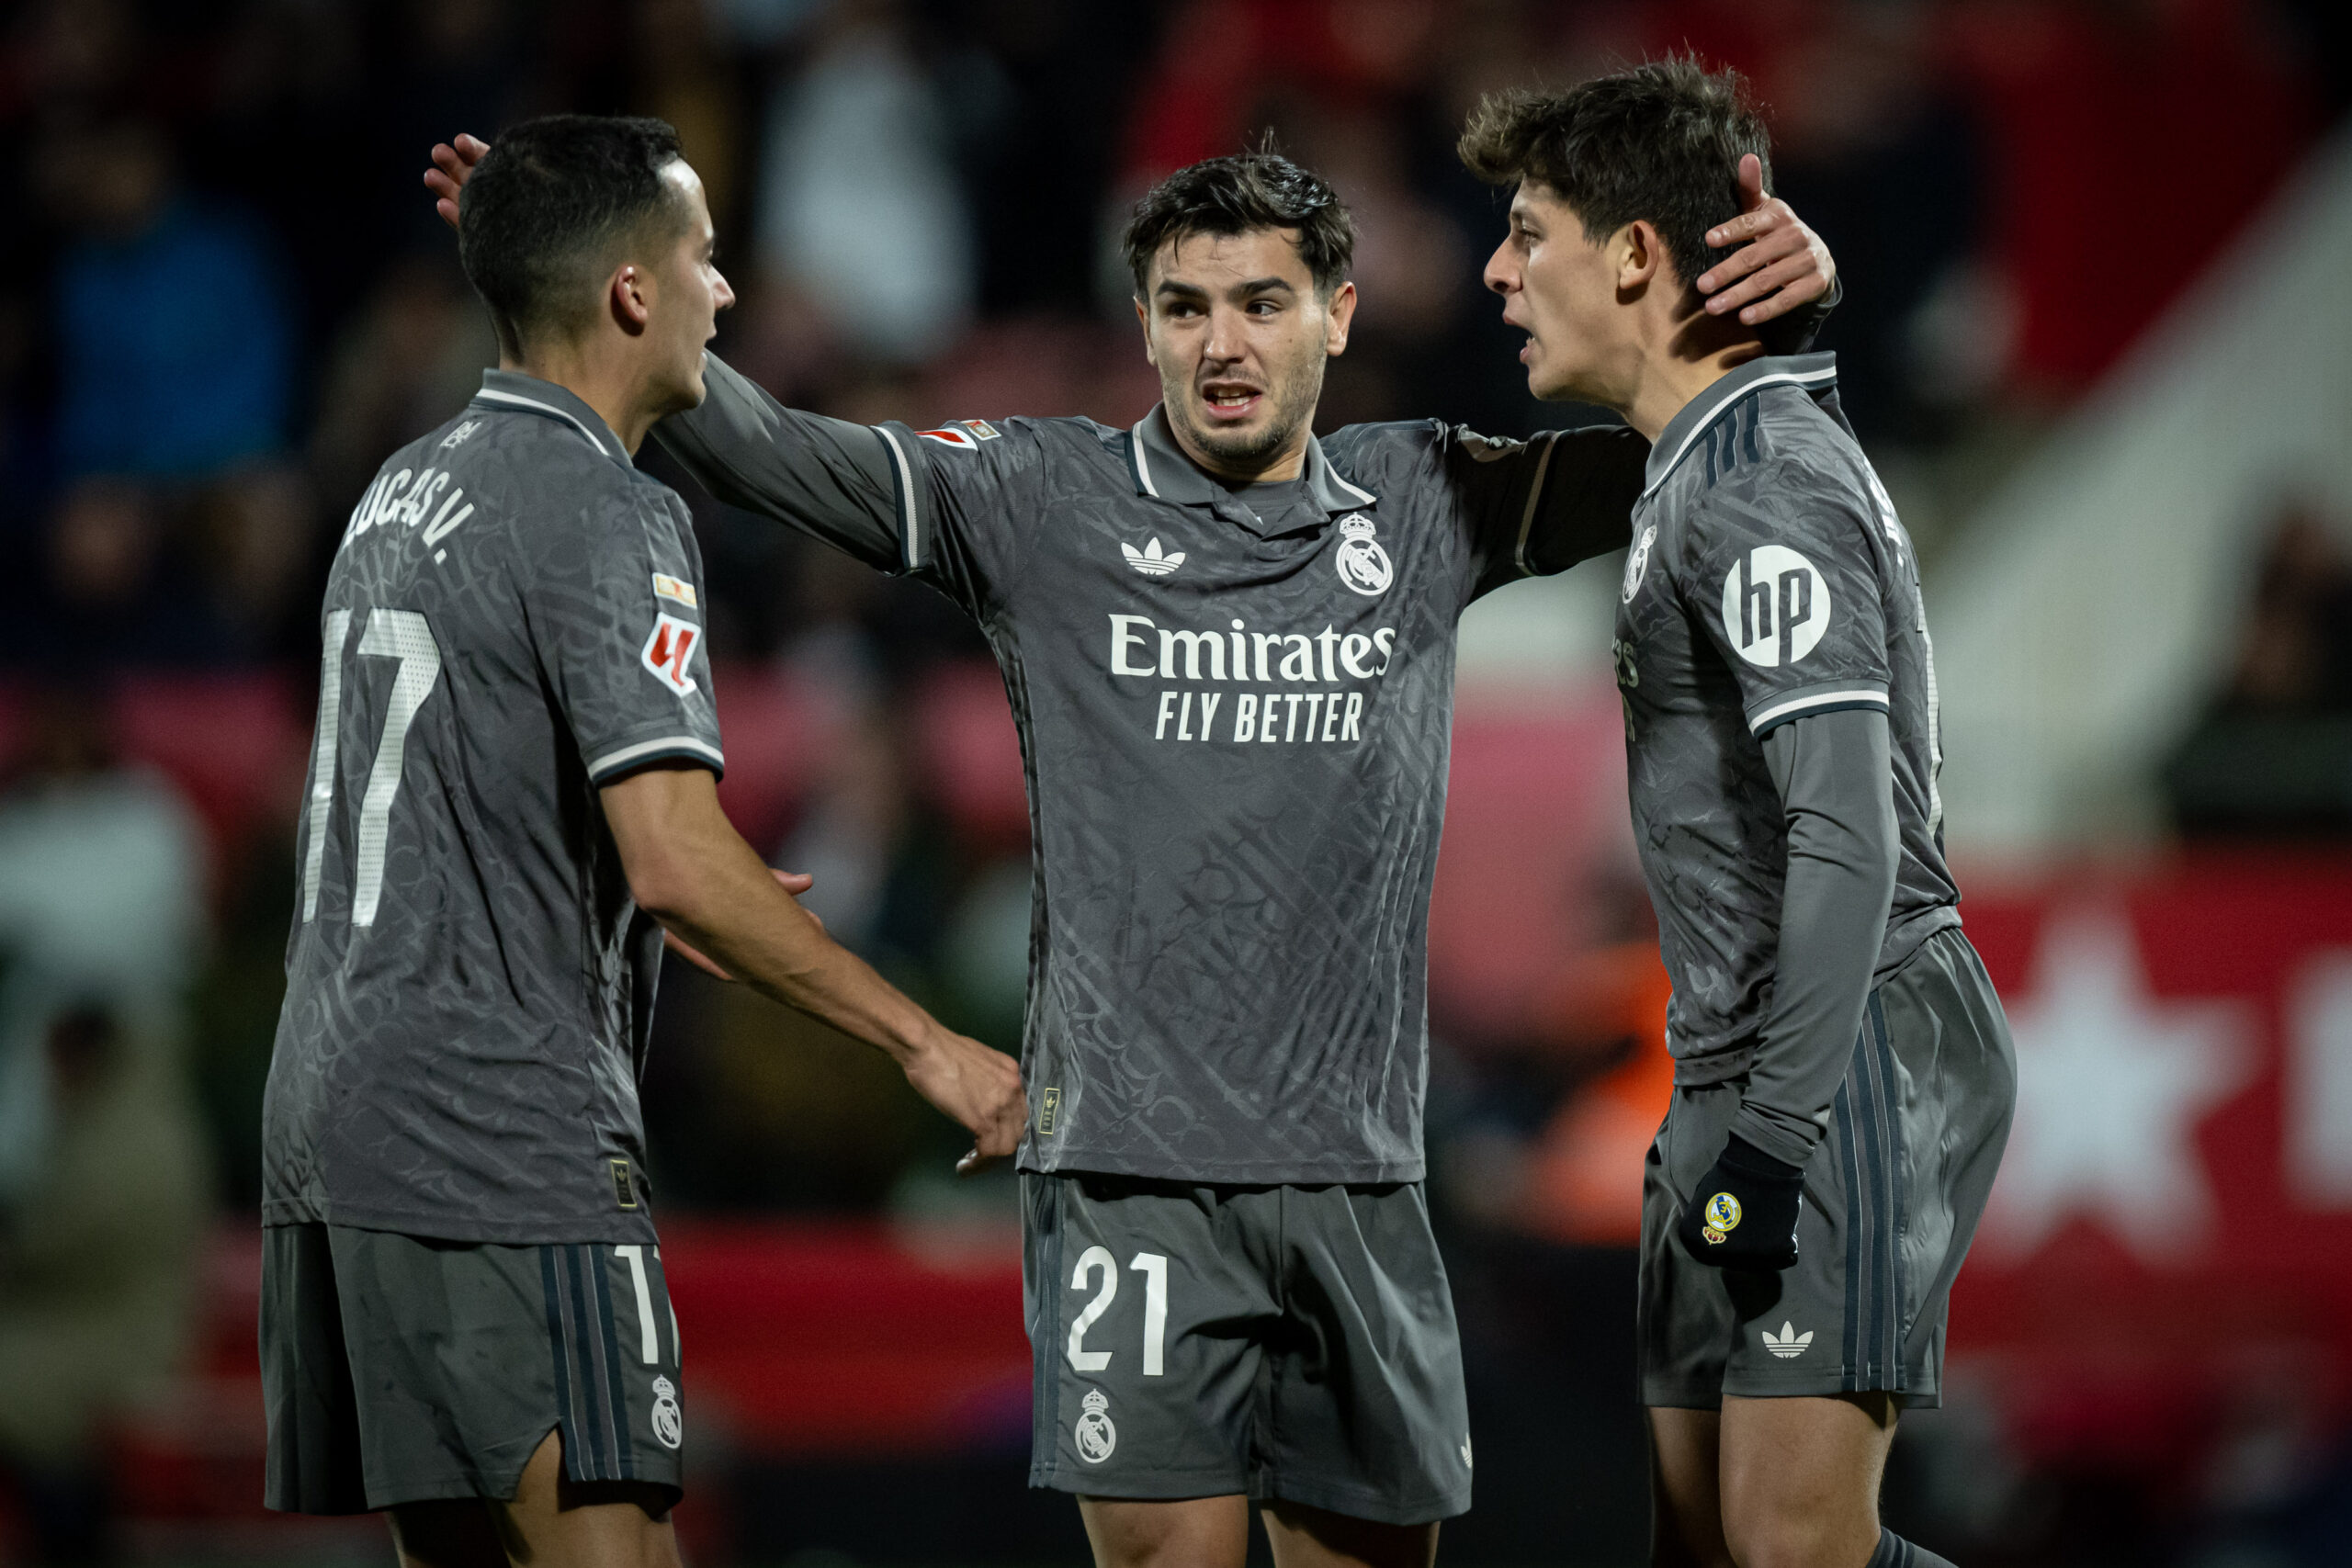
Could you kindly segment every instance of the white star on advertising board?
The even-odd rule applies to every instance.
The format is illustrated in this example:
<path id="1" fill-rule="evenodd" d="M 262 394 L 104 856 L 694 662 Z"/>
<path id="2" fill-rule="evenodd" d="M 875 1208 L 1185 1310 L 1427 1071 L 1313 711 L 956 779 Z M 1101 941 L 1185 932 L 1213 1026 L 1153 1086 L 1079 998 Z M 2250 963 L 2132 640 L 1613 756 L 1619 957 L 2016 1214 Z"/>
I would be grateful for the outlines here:
<path id="1" fill-rule="evenodd" d="M 2120 911 L 2055 915 L 2045 926 L 2036 958 L 2034 989 L 2007 1010 L 2019 1063 L 2017 1118 L 1986 1221 L 1987 1241 L 2003 1253 L 2028 1255 L 2071 1217 L 2086 1217 L 2150 1261 L 2176 1260 L 2197 1250 L 2215 1224 L 2214 1201 L 2193 1134 L 2199 1122 L 2243 1083 L 2250 1056 L 2245 1008 L 2235 1001 L 2157 999 L 2148 990 L 2132 930 Z"/>

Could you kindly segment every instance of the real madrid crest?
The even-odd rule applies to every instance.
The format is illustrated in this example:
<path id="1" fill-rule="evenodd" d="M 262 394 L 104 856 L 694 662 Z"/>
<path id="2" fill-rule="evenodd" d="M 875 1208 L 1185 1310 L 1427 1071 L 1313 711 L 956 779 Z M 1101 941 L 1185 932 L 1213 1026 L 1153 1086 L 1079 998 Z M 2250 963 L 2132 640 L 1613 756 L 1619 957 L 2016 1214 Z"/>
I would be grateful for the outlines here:
<path id="1" fill-rule="evenodd" d="M 1736 1197 L 1729 1192 L 1717 1192 L 1709 1199 L 1704 1206 L 1702 1234 L 1708 1245 L 1719 1245 L 1727 1239 L 1728 1233 L 1739 1226 L 1742 1217 L 1742 1206 Z"/>
<path id="2" fill-rule="evenodd" d="M 1336 557 L 1336 569 L 1342 582 L 1351 591 L 1372 597 L 1385 592 L 1392 584 L 1394 573 L 1391 560 L 1374 538 L 1375 525 L 1363 513 L 1353 513 L 1340 518 L 1339 526 L 1343 538 Z"/>
<path id="3" fill-rule="evenodd" d="M 1654 523 L 1645 527 L 1628 556 L 1621 589 L 1621 601 L 1629 604 L 1642 584 L 1657 536 L 1657 525 Z"/>
<path id="4" fill-rule="evenodd" d="M 1075 1445 L 1080 1457 L 1088 1463 L 1100 1463 L 1108 1459 L 1115 1449 L 1116 1439 L 1115 1427 L 1107 1414 L 1108 1398 L 1099 1390 L 1090 1390 L 1081 1401 L 1083 1412 L 1074 1426 Z"/>
<path id="5" fill-rule="evenodd" d="M 666 1376 L 657 1376 L 650 1384 L 656 1400 L 650 1414 L 650 1422 L 655 1437 L 666 1447 L 674 1450 L 681 1446 L 683 1432 L 682 1410 L 677 1400 L 675 1387 Z"/>

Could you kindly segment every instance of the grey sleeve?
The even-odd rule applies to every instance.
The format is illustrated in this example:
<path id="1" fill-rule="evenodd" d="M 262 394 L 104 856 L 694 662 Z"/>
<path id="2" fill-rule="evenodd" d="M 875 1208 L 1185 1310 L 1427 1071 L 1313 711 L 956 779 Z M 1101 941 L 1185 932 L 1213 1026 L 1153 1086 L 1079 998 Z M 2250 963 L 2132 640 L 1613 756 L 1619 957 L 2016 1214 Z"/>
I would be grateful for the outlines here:
<path id="1" fill-rule="evenodd" d="M 1825 296 L 1766 324 L 1758 331 L 1770 355 L 1781 355 L 1808 353 L 1833 310 L 1842 300 L 1843 289 L 1842 277 L 1837 277 Z"/>
<path id="2" fill-rule="evenodd" d="M 653 436 L 693 477 L 721 502 L 781 521 L 885 571 L 898 571 L 909 565 L 900 531 L 899 493 L 909 481 L 882 433 L 872 427 L 788 409 L 716 356 L 706 354 L 706 400 L 695 409 L 671 416 L 654 426 Z"/>
<path id="3" fill-rule="evenodd" d="M 1772 1003 L 1734 1130 L 1758 1148 L 1794 1165 L 1805 1165 L 1826 1129 L 1829 1109 L 1852 1055 L 1889 915 L 1899 856 L 1887 715 L 1862 707 L 1815 714 L 1780 724 L 1762 737 L 1766 761 L 1783 800 L 1788 831 L 1788 854 Z"/>
<path id="4" fill-rule="evenodd" d="M 1618 425 L 1543 432 L 1524 443 L 1493 441 L 1464 432 L 1456 432 L 1457 480 L 1473 530 L 1477 568 L 1472 598 L 1521 577 L 1555 574 L 1595 556 L 1623 548 L 1629 541 L 1632 509 L 1642 491 L 1650 444 L 1634 431 Z"/>

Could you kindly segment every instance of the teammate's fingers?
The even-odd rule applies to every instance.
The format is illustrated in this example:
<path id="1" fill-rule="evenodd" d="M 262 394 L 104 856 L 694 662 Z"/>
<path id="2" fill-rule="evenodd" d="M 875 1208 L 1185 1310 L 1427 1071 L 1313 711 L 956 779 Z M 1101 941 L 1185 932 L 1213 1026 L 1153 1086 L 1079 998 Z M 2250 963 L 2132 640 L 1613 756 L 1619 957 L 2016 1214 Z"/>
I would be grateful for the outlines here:
<path id="1" fill-rule="evenodd" d="M 1826 280 L 1809 251 L 1781 258 L 1756 271 L 1707 299 L 1707 310 L 1718 315 L 1751 303 L 1779 290 L 1811 280 L 1816 294 L 1826 291 Z"/>
<path id="2" fill-rule="evenodd" d="M 1741 243 L 1777 226 L 1780 220 L 1779 212 L 1785 205 L 1776 200 L 1757 210 L 1742 214 L 1708 231 L 1703 238 L 1711 247 L 1723 248 Z"/>
<path id="3" fill-rule="evenodd" d="M 812 874 L 803 872 L 789 872 L 779 869 L 771 868 L 771 874 L 784 890 L 797 897 L 808 891 L 813 887 L 815 879 Z"/>
<path id="4" fill-rule="evenodd" d="M 1761 297 L 1740 310 L 1740 321 L 1751 326 L 1767 321 L 1821 297 L 1827 291 L 1828 282 L 1804 258 L 1793 258 L 1780 268 L 1770 269 L 1748 281 L 1759 290 Z"/>
<path id="5" fill-rule="evenodd" d="M 1764 204 L 1766 200 L 1763 186 L 1763 175 L 1760 158 L 1755 152 L 1742 155 L 1737 171 L 1737 182 L 1744 211 L 1752 211 Z"/>
<path id="6" fill-rule="evenodd" d="M 1766 241 L 1758 241 L 1746 245 L 1712 265 L 1697 281 L 1697 288 L 1703 293 L 1712 293 L 1768 265 L 1786 253 L 1784 248 L 1769 248 Z"/>
<path id="7" fill-rule="evenodd" d="M 1724 279 L 1724 286 L 1706 298 L 1705 308 L 1712 314 L 1722 315 L 1752 301 L 1777 288 L 1782 288 L 1810 273 L 1819 278 L 1826 292 L 1826 276 L 1820 274 L 1817 262 L 1809 250 L 1802 249 L 1775 257 L 1761 258 L 1744 276 Z"/>
<path id="8" fill-rule="evenodd" d="M 459 132 L 455 141 L 455 147 L 469 167 L 479 161 L 491 149 L 488 142 L 469 133 Z"/>

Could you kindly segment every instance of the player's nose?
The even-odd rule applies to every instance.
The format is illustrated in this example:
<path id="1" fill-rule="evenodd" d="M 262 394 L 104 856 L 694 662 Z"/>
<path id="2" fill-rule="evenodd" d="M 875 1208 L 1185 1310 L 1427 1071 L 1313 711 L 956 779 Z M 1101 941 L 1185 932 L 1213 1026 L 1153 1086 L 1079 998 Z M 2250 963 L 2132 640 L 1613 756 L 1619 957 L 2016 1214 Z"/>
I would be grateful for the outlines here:
<path id="1" fill-rule="evenodd" d="M 736 302 L 736 295 L 723 274 L 714 273 L 714 288 L 715 309 L 720 310 L 730 309 Z"/>
<path id="2" fill-rule="evenodd" d="M 1484 285 L 1497 293 L 1507 295 L 1516 289 L 1519 284 L 1517 270 L 1510 255 L 1510 244 L 1507 240 L 1498 245 L 1487 263 L 1483 275 Z"/>
<path id="3" fill-rule="evenodd" d="M 1209 329 L 1203 344 L 1204 357 L 1213 360 L 1227 362 L 1245 356 L 1248 340 L 1240 312 L 1217 307 L 1210 311 Z"/>

